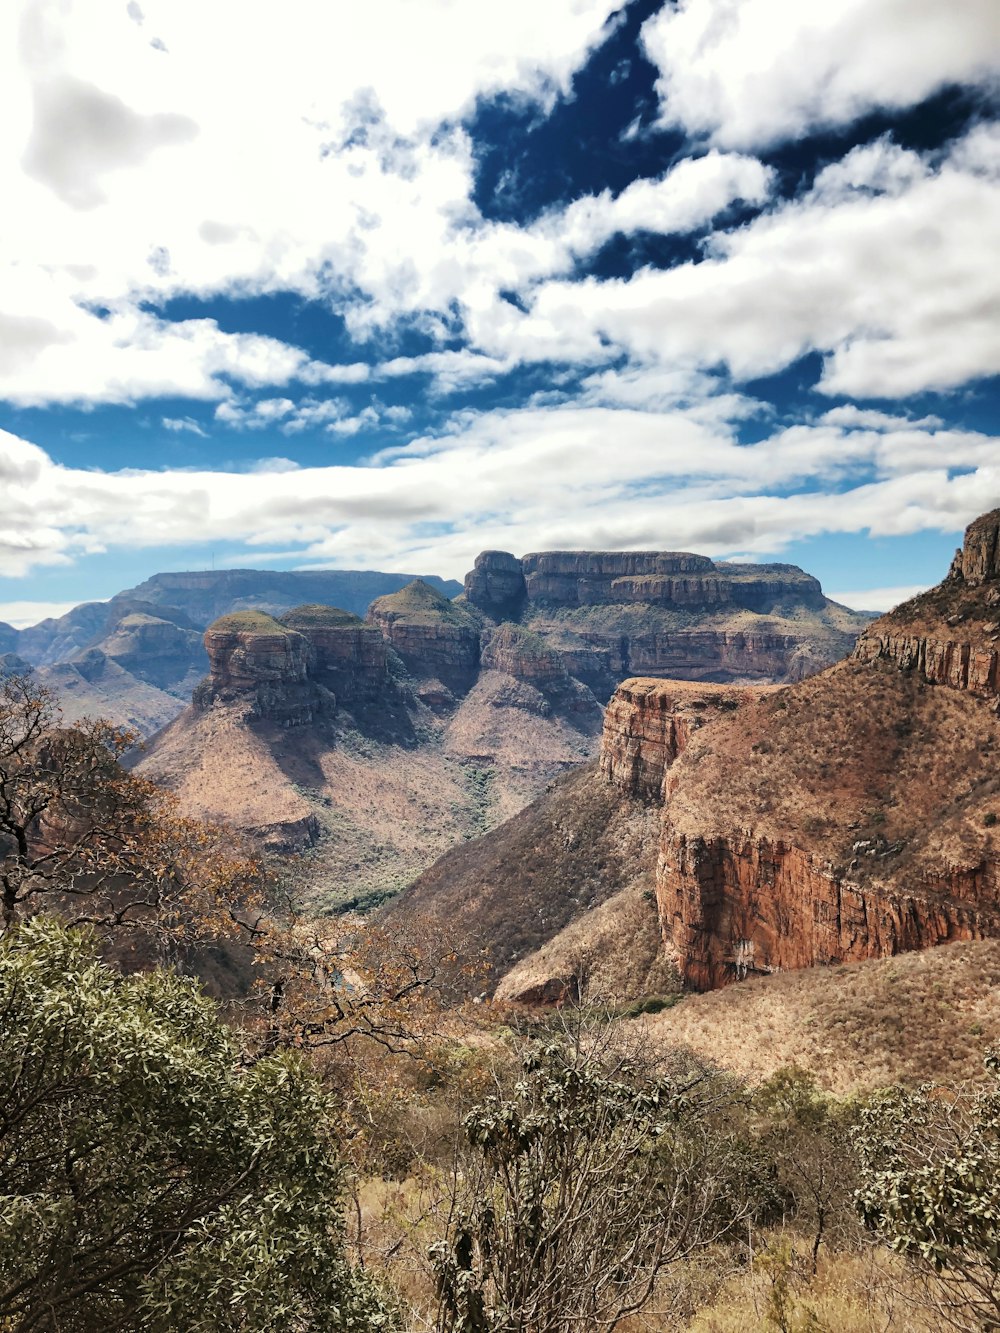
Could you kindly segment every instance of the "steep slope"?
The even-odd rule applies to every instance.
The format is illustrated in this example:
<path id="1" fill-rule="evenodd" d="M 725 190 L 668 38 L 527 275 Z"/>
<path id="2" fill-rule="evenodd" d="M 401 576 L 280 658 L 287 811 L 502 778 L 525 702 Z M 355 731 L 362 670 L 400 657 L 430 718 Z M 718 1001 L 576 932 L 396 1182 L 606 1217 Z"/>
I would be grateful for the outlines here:
<path id="1" fill-rule="evenodd" d="M 561 714 L 542 693 L 496 671 L 444 717 L 436 715 L 420 697 L 426 679 L 412 676 L 380 630 L 337 608 L 309 605 L 291 610 L 279 621 L 260 611 L 231 613 L 213 624 L 204 634 L 211 674 L 195 692 L 192 705 L 152 742 L 140 770 L 174 789 L 190 813 L 232 823 L 258 836 L 267 846 L 306 853 L 295 871 L 303 895 L 318 910 L 334 910 L 349 903 L 370 904 L 394 893 L 451 846 L 479 834 L 522 807 L 542 785 L 594 750 L 600 730 L 600 709 L 591 698 L 589 711 Z M 511 736 L 530 740 L 526 750 L 510 741 Z M 443 617 L 454 615 L 445 599 Z"/>
<path id="2" fill-rule="evenodd" d="M 584 997 L 626 1000 L 676 987 L 675 953 L 661 938 L 655 894 L 661 792 L 667 769 L 701 728 L 733 714 L 773 688 L 640 680 L 622 685 L 605 714 L 601 759 L 562 779 L 518 816 L 476 842 L 454 850 L 424 873 L 387 911 L 387 917 L 477 940 L 490 949 L 490 976 L 498 998 L 532 1002 Z"/>
<path id="3" fill-rule="evenodd" d="M 983 1052 L 1000 1043 L 1000 940 L 953 943 L 891 957 L 756 977 L 739 986 L 685 995 L 681 1002 L 656 1016 L 640 1019 L 649 1048 L 684 1046 L 755 1084 L 783 1068 L 794 1064 L 811 1072 L 820 1086 L 841 1097 L 894 1083 L 955 1082 L 981 1077 Z"/>

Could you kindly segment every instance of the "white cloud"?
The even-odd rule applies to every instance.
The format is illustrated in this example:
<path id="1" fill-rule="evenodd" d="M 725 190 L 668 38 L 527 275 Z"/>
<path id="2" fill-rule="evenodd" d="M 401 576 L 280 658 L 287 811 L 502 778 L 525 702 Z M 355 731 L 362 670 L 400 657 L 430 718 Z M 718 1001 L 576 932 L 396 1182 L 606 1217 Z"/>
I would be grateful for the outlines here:
<path id="1" fill-rule="evenodd" d="M 175 433 L 191 433 L 201 437 L 207 438 L 207 433 L 199 423 L 191 417 L 177 418 L 165 418 L 161 419 L 163 427 Z"/>
<path id="2" fill-rule="evenodd" d="M 813 128 L 846 124 L 874 108 L 903 108 L 952 83 L 979 83 L 996 86 L 1000 64 L 1000 9 L 993 0 L 846 0 L 826 4 L 799 0 L 682 0 L 678 5 L 666 5 L 644 25 L 643 36 L 649 57 L 658 67 L 663 120 L 728 148 L 750 149 L 806 134 Z"/>
<path id="3" fill-rule="evenodd" d="M 18 576 L 41 564 L 73 559 L 81 552 L 222 541 L 234 549 L 292 553 L 301 564 L 432 569 L 460 577 L 479 548 L 511 549 L 655 547 L 772 556 L 797 539 L 829 532 L 899 535 L 930 529 L 954 531 L 1000 499 L 1000 442 L 995 437 L 918 425 L 889 429 L 816 423 L 779 430 L 756 444 L 739 445 L 730 426 L 688 387 L 690 403 L 653 411 L 618 406 L 547 405 L 490 414 L 463 413 L 446 434 L 415 441 L 357 466 L 291 467 L 291 459 L 271 459 L 265 471 L 101 472 L 59 467 L 39 449 L 10 435 L 0 435 L 0 575 Z"/>
<path id="4" fill-rule="evenodd" d="M 36 624 L 44 619 L 60 617 L 75 607 L 77 602 L 60 602 L 20 600 L 21 601 L 0 602 L 0 623 L 5 623 L 17 629 L 22 629 Z"/>
<path id="5" fill-rule="evenodd" d="M 829 175 L 814 193 L 772 209 L 737 230 L 713 236 L 707 260 L 658 271 L 643 270 L 629 280 L 542 283 L 526 315 L 516 311 L 484 331 L 481 341 L 493 355 L 553 356 L 561 345 L 581 359 L 601 355 L 602 341 L 644 363 L 708 368 L 721 363 L 738 379 L 775 373 L 814 349 L 827 355 L 819 389 L 835 395 L 898 398 L 929 389 L 949 389 L 1000 370 L 1000 268 L 994 261 L 996 236 L 1000 233 L 1000 138 L 974 134 L 941 162 L 891 176 L 889 192 L 856 188 L 858 182 L 885 183 L 884 165 L 895 156 L 887 144 L 851 153 L 838 187 Z"/>
<path id="6" fill-rule="evenodd" d="M 927 584 L 916 584 L 874 588 L 859 590 L 835 591 L 826 593 L 832 600 L 857 610 L 885 612 L 926 590 Z"/>

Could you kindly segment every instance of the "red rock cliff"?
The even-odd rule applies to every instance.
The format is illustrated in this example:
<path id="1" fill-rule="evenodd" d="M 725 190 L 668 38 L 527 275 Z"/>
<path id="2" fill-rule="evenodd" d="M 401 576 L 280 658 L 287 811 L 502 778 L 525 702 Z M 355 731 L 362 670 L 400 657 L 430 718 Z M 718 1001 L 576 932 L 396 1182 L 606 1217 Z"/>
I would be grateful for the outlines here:
<path id="1" fill-rule="evenodd" d="M 714 719 L 730 714 L 760 692 L 749 688 L 656 679 L 639 678 L 626 681 L 617 689 L 605 712 L 599 768 L 607 779 L 626 793 L 647 800 L 661 800 L 666 771 L 686 748 L 692 735 Z"/>
<path id="2" fill-rule="evenodd" d="M 702 989 L 720 986 L 754 971 L 768 971 L 876 957 L 948 941 L 1000 935 L 1000 785 L 1000 724 L 997 717 L 996 610 L 1000 597 L 1000 512 L 971 524 L 963 550 L 943 584 L 884 617 L 863 636 L 853 658 L 801 683 L 751 700 L 705 729 L 691 727 L 691 697 L 674 697 L 672 682 L 634 681 L 624 684 L 607 709 L 602 765 L 607 778 L 631 792 L 664 801 L 655 891 L 663 936 L 677 949 L 687 983 Z"/>

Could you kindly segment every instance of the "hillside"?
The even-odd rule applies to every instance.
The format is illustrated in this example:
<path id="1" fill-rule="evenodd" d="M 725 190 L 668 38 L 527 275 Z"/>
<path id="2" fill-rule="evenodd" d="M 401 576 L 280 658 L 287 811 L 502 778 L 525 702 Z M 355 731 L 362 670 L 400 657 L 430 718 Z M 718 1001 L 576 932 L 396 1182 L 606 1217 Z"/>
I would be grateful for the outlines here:
<path id="1" fill-rule="evenodd" d="M 596 827 L 573 832 L 590 846 L 612 813 L 645 801 L 656 825 L 640 855 L 651 882 L 664 956 L 674 958 L 686 986 L 708 990 L 753 975 L 890 955 L 943 943 L 1000 936 L 1000 777 L 995 760 L 1000 750 L 1000 622 L 989 618 L 1000 601 L 1000 510 L 970 525 L 963 549 L 942 585 L 873 624 L 861 637 L 851 658 L 803 681 L 776 690 L 724 687 L 646 678 L 621 684 L 605 715 L 600 770 L 606 793 L 591 809 Z M 576 852 L 556 838 L 535 837 L 528 881 L 521 872 L 525 815 L 478 847 L 464 849 L 425 874 L 394 910 L 444 921 L 460 913 L 467 928 L 491 941 L 497 932 L 522 941 L 497 963 L 517 962 L 499 981 L 499 996 L 524 999 L 591 987 L 592 961 L 581 971 L 573 960 L 607 953 L 609 934 L 602 919 L 559 894 L 572 877 Z M 615 998 L 643 991 L 644 959 L 633 976 L 607 972 L 602 984 Z M 532 831 L 560 822 L 559 799 L 554 792 L 531 808 Z M 605 882 L 597 862 L 590 899 L 604 901 L 619 887 L 614 872 Z"/>
<path id="2" fill-rule="evenodd" d="M 551 779 L 595 751 L 601 712 L 593 699 L 588 710 L 565 713 L 542 692 L 500 672 L 486 672 L 463 702 L 441 716 L 420 697 L 427 680 L 415 680 L 378 628 L 340 610 L 312 605 L 290 611 L 279 621 L 261 612 L 237 612 L 219 619 L 205 634 L 211 672 L 187 710 L 153 740 L 138 770 L 174 789 L 187 813 L 235 824 L 273 848 L 304 853 L 294 872 L 303 897 L 319 912 L 351 904 L 370 905 L 399 890 L 440 854 L 511 816 Z"/>
<path id="3" fill-rule="evenodd" d="M 889 958 L 755 977 L 740 986 L 688 996 L 663 1013 L 636 1020 L 645 1027 L 650 1044 L 667 1049 L 680 1044 L 756 1085 L 789 1064 L 808 1069 L 822 1088 L 841 1096 L 894 1083 L 955 1082 L 981 1077 L 983 1051 L 1000 1043 L 1000 940 L 953 943 Z"/>

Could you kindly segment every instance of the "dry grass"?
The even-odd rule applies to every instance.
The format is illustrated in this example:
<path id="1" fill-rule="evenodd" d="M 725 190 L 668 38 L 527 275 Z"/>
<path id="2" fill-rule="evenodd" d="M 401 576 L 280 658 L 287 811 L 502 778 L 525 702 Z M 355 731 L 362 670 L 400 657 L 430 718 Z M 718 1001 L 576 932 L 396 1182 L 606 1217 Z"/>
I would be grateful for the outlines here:
<path id="1" fill-rule="evenodd" d="M 1000 808 L 1000 723 L 987 702 L 961 692 L 927 684 L 884 663 L 869 665 L 846 662 L 705 729 L 672 768 L 669 819 L 676 831 L 706 837 L 742 829 L 801 847 L 827 860 L 842 873 L 848 869 L 855 841 L 878 838 L 892 851 L 877 857 L 861 857 L 850 878 L 891 878 L 946 873 L 953 867 L 975 865 L 994 854 L 994 841 L 984 817 Z"/>
<path id="2" fill-rule="evenodd" d="M 592 763 L 559 779 L 552 790 L 500 828 L 473 843 L 454 849 L 429 868 L 389 911 L 389 919 L 423 918 L 473 937 L 490 949 L 494 979 L 555 936 L 574 919 L 595 909 L 629 885 L 646 882 L 655 862 L 658 811 L 626 798 L 603 780 Z"/>
<path id="3" fill-rule="evenodd" d="M 645 1024 L 652 1044 L 660 1049 L 682 1044 L 751 1083 L 761 1082 L 783 1066 L 797 1065 L 811 1071 L 822 1088 L 841 1096 L 894 1082 L 957 1081 L 980 1076 L 983 1051 L 1000 1040 L 1000 941 L 958 942 L 891 958 L 761 977 L 703 995 L 691 995 L 665 1013 L 636 1021 Z"/>

